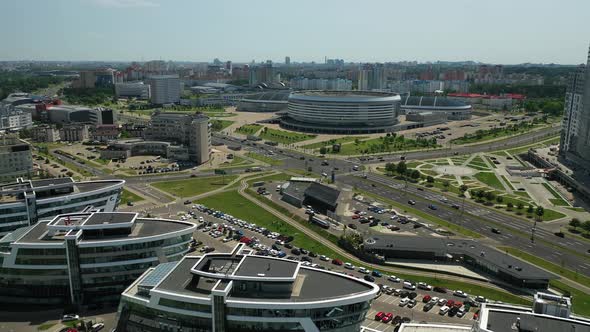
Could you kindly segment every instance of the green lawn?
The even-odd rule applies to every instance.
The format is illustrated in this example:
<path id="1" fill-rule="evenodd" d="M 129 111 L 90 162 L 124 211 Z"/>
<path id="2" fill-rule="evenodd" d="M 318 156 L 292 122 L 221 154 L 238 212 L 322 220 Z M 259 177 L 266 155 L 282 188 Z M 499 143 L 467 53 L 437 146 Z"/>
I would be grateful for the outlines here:
<path id="1" fill-rule="evenodd" d="M 566 215 L 554 210 L 548 209 L 544 209 L 543 221 L 550 221 L 562 218 L 566 216 Z"/>
<path id="2" fill-rule="evenodd" d="M 247 157 L 258 160 L 271 165 L 275 166 L 279 166 L 283 164 L 283 161 L 274 159 L 268 156 L 262 155 L 258 153 L 253 152 L 249 152 L 245 154 Z"/>
<path id="3" fill-rule="evenodd" d="M 198 177 L 174 181 L 165 181 L 152 183 L 151 186 L 152 186 L 177 197 L 191 197 L 217 189 L 221 188 L 238 177 L 235 175 L 225 175 L 227 176 L 202 177 Z M 223 178 L 225 178 L 225 182 L 223 182 Z"/>
<path id="4" fill-rule="evenodd" d="M 224 163 L 218 167 L 223 168 L 241 167 L 251 165 L 252 163 L 251 161 L 244 158 L 236 155 L 233 159 L 228 159 L 228 164 Z"/>
<path id="5" fill-rule="evenodd" d="M 553 205 L 558 206 L 570 206 L 570 204 L 562 198 L 562 196 L 549 184 L 545 182 L 541 183 L 554 197 L 554 199 L 549 199 L 549 200 Z"/>
<path id="6" fill-rule="evenodd" d="M 302 146 L 302 148 L 309 149 L 317 149 L 325 146 L 326 147 L 330 147 L 334 144 L 344 144 L 348 143 L 353 142 L 356 140 L 360 140 L 368 138 L 365 136 L 345 136 L 347 137 L 343 137 L 320 142 L 318 142 Z"/>
<path id="7" fill-rule="evenodd" d="M 490 172 L 479 172 L 475 174 L 475 178 L 481 182 L 493 188 L 501 190 L 504 190 L 504 187 L 500 181 L 495 174 L 496 173 Z"/>
<path id="8" fill-rule="evenodd" d="M 502 128 L 486 130 L 479 130 L 473 134 L 466 134 L 462 137 L 457 138 L 452 140 L 452 143 L 457 145 L 475 143 L 494 139 L 524 134 L 527 133 L 536 128 L 541 127 L 541 125 L 533 125 L 529 126 L 523 126 L 516 128 L 512 129 L 506 128 Z"/>
<path id="9" fill-rule="evenodd" d="M 228 127 L 229 126 L 235 122 L 233 121 L 227 120 L 213 119 L 210 121 L 212 126 L 212 130 L 217 131 L 221 131 Z"/>
<path id="10" fill-rule="evenodd" d="M 123 191 L 121 195 L 121 202 L 122 204 L 126 204 L 129 202 L 133 202 L 133 203 L 142 201 L 145 199 L 140 196 L 132 192 L 125 189 L 123 189 Z"/>
<path id="11" fill-rule="evenodd" d="M 305 134 L 301 133 L 292 132 L 268 128 L 264 128 L 258 136 L 266 140 L 286 144 L 290 144 L 312 139 L 316 137 L 316 135 Z"/>
<path id="12" fill-rule="evenodd" d="M 587 211 L 583 208 L 579 207 L 568 207 L 567 209 L 578 212 L 585 212 Z"/>
<path id="13" fill-rule="evenodd" d="M 406 139 L 401 137 L 389 138 L 393 143 L 384 144 L 384 138 L 380 137 L 367 140 L 364 140 L 350 144 L 342 144 L 340 152 L 335 154 L 344 155 L 360 155 L 364 153 L 370 153 L 368 154 L 378 153 L 402 151 L 424 149 L 432 149 L 439 148 L 439 145 L 434 145 L 426 140 L 417 141 L 412 139 Z"/>
<path id="14" fill-rule="evenodd" d="M 584 285 L 590 285 L 590 278 L 569 269 L 564 268 L 559 265 L 553 263 L 527 253 L 520 250 L 509 247 L 499 247 L 499 249 L 507 252 L 512 255 L 566 278 Z M 574 297 L 574 310 L 577 314 L 586 315 L 586 316 L 590 315 L 590 295 L 573 288 L 559 281 L 551 281 L 551 286 L 558 288 L 563 291 L 571 293 Z"/>
<path id="15" fill-rule="evenodd" d="M 257 133 L 263 126 L 258 124 L 247 124 L 240 127 L 235 131 L 238 133 L 240 133 L 246 135 L 253 135 Z"/>

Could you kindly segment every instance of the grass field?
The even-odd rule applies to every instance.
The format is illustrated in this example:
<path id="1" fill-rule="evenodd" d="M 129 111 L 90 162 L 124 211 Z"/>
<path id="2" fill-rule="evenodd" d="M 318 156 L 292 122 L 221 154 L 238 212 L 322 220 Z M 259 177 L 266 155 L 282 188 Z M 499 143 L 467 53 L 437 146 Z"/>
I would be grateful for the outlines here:
<path id="1" fill-rule="evenodd" d="M 504 190 L 504 187 L 500 181 L 495 174 L 496 173 L 490 172 L 479 172 L 475 174 L 475 178 L 481 182 L 493 188 L 501 190 Z"/>
<path id="2" fill-rule="evenodd" d="M 250 158 L 255 159 L 274 166 L 278 166 L 283 164 L 283 161 L 274 159 L 268 156 L 262 155 L 258 153 L 253 152 L 250 152 L 246 153 L 246 156 Z"/>
<path id="3" fill-rule="evenodd" d="M 353 142 L 358 139 L 359 140 L 365 139 L 368 137 L 364 136 L 346 136 L 348 137 L 343 137 L 335 139 L 319 142 L 314 143 L 302 146 L 302 148 L 309 149 L 317 149 L 326 146 L 326 147 L 330 147 L 334 144 L 343 144 Z"/>
<path id="4" fill-rule="evenodd" d="M 151 186 L 177 197 L 190 197 L 221 188 L 238 177 L 235 175 L 225 175 L 227 176 L 202 177 L 198 177 L 175 181 L 165 181 L 152 183 Z M 226 180 L 223 182 L 223 177 Z"/>
<path id="5" fill-rule="evenodd" d="M 567 209 L 578 212 L 585 212 L 586 210 L 584 208 L 578 207 L 568 207 Z"/>
<path id="6" fill-rule="evenodd" d="M 499 247 L 498 249 L 502 250 L 510 254 L 561 276 L 584 285 L 590 285 L 590 278 L 565 268 L 553 263 L 529 254 L 520 250 L 509 247 Z M 578 298 L 583 295 L 581 300 L 574 304 L 574 309 L 577 314 L 590 315 L 590 295 L 584 293 L 576 290 L 579 293 L 575 294 L 574 299 Z M 562 283 L 557 281 L 558 288 L 564 291 L 571 292 L 572 287 L 570 287 Z M 555 281 L 552 281 L 552 286 Z"/>
<path id="7" fill-rule="evenodd" d="M 549 184 L 545 182 L 541 183 L 554 197 L 554 199 L 549 199 L 549 200 L 553 205 L 558 206 L 570 206 L 570 204 L 562 198 L 562 196 Z"/>
<path id="8" fill-rule="evenodd" d="M 228 120 L 212 119 L 211 121 L 213 130 L 216 131 L 221 131 L 228 127 L 229 126 L 235 122 L 233 121 Z"/>
<path id="9" fill-rule="evenodd" d="M 122 204 L 126 204 L 129 202 L 133 202 L 133 203 L 142 201 L 145 199 L 140 196 L 132 192 L 125 189 L 123 189 L 121 196 L 121 202 Z"/>
<path id="10" fill-rule="evenodd" d="M 258 136 L 264 139 L 269 141 L 273 141 L 278 143 L 289 144 L 295 143 L 311 139 L 316 137 L 316 135 L 312 135 L 286 131 L 268 128 L 264 128 Z"/>
<path id="11" fill-rule="evenodd" d="M 510 181 L 505 177 L 507 176 L 501 175 L 502 178 L 506 184 L 510 189 L 516 193 L 517 191 Z"/>
<path id="12" fill-rule="evenodd" d="M 572 296 L 572 302 L 573 310 L 575 314 L 590 317 L 590 295 L 567 285 L 562 282 L 556 280 L 550 281 L 550 287 L 557 289 Z"/>
<path id="13" fill-rule="evenodd" d="M 358 155 L 365 151 L 369 153 L 394 152 L 400 151 L 424 149 L 433 149 L 441 147 L 439 146 L 420 146 L 415 140 L 409 139 L 404 139 L 403 142 L 399 139 L 395 141 L 395 143 L 387 145 L 388 146 L 383 145 L 383 137 L 375 138 L 361 141 L 356 144 L 342 144 L 340 152 L 335 153 L 341 155 Z"/>
<path id="14" fill-rule="evenodd" d="M 236 131 L 238 133 L 246 135 L 253 135 L 257 133 L 262 127 L 262 125 L 254 124 L 247 124 L 238 128 Z"/>

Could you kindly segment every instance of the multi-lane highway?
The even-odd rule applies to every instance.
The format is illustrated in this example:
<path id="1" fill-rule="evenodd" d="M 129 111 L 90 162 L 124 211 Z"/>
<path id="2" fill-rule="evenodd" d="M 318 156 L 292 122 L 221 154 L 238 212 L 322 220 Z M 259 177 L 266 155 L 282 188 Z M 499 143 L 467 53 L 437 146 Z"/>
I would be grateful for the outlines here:
<path id="1" fill-rule="evenodd" d="M 469 154 L 480 152 L 500 150 L 513 148 L 525 145 L 529 145 L 559 134 L 561 130 L 561 126 L 553 126 L 553 127 L 542 129 L 525 134 L 500 140 L 485 143 L 463 146 L 425 151 L 420 151 L 404 153 L 402 152 L 385 155 L 380 155 L 379 158 L 373 157 L 359 157 L 349 158 L 353 161 L 367 164 L 386 161 L 399 161 L 402 156 L 407 159 L 427 159 L 447 157 L 456 154 L 460 155 Z"/>
<path id="2" fill-rule="evenodd" d="M 405 184 L 379 176 L 369 174 L 367 180 L 360 177 L 349 175 L 339 177 L 337 181 L 395 201 L 448 221 L 491 238 L 502 245 L 511 246 L 539 257 L 566 267 L 585 275 L 590 276 L 590 257 L 586 258 L 580 256 L 587 255 L 590 245 L 586 242 L 570 238 L 561 238 L 539 227 L 536 228 L 534 244 L 530 239 L 531 230 L 534 224 L 525 220 L 517 219 L 501 213 L 466 201 L 464 214 L 461 210 L 451 208 L 452 203 L 462 206 L 462 200 L 449 198 L 446 204 L 441 202 L 442 195 L 427 190 L 421 191 L 409 184 L 406 189 Z M 503 230 L 502 234 L 495 234 L 490 231 L 493 226 Z M 437 211 L 429 208 L 429 204 L 434 204 L 438 207 Z M 382 184 L 374 187 L 368 180 Z M 580 254 L 576 255 L 563 249 L 563 247 Z M 411 199 L 417 203 L 411 206 L 407 203 Z"/>
<path id="3" fill-rule="evenodd" d="M 501 245 L 511 246 L 539 257 L 566 267 L 582 274 L 590 276 L 590 256 L 588 252 L 590 245 L 586 242 L 568 237 L 561 238 L 537 225 L 535 232 L 535 244 L 530 241 L 531 230 L 534 224 L 524 219 L 516 218 L 489 208 L 465 201 L 465 214 L 450 207 L 450 204 L 458 204 L 462 206 L 463 202 L 456 198 L 448 197 L 449 205 L 443 208 L 440 199 L 442 195 L 426 190 L 422 191 L 411 185 L 404 191 L 405 184 L 396 181 L 385 177 L 372 174 L 368 174 L 369 180 L 383 184 L 374 188 L 367 180 L 348 174 L 354 164 L 353 160 L 329 159 L 329 166 L 322 166 L 323 158 L 310 157 L 299 153 L 257 143 L 255 146 L 242 144 L 238 138 L 231 138 L 215 137 L 218 141 L 228 144 L 236 145 L 240 144 L 243 148 L 261 153 L 268 151 L 274 151 L 272 158 L 283 161 L 282 165 L 274 167 L 285 169 L 303 169 L 310 166 L 315 173 L 329 172 L 335 168 L 337 183 L 353 186 L 404 204 L 411 198 L 417 201 L 416 208 L 481 234 L 495 240 Z M 515 137 L 510 139 L 510 143 L 505 142 L 500 146 L 496 146 L 497 142 L 487 144 L 494 149 L 503 148 L 505 143 L 510 147 L 538 141 L 543 137 L 554 135 L 555 131 L 551 129 L 528 134 L 524 137 Z M 427 208 L 434 200 L 441 208 L 435 211 Z M 495 234 L 490 231 L 493 226 L 505 230 L 502 234 Z M 482 145 L 479 145 L 477 150 L 481 151 Z M 575 251 L 579 255 L 573 255 L 571 251 Z"/>

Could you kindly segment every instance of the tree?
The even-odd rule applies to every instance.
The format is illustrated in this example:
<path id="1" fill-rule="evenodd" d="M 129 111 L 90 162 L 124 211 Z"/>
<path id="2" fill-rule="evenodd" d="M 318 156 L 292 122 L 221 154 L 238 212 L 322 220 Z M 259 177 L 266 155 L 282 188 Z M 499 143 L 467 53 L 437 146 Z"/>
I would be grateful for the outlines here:
<path id="1" fill-rule="evenodd" d="M 511 209 L 515 206 L 514 205 L 512 202 L 508 202 L 507 204 L 508 210 L 513 210 Z"/>
<path id="2" fill-rule="evenodd" d="M 75 174 L 71 171 L 67 171 L 66 174 L 68 177 L 71 177 Z"/>
<path id="3" fill-rule="evenodd" d="M 590 233 L 590 220 L 586 221 L 582 224 L 582 227 L 585 231 Z"/>
<path id="4" fill-rule="evenodd" d="M 429 183 L 434 183 L 434 178 L 431 176 L 427 176 L 426 181 Z"/>
<path id="5" fill-rule="evenodd" d="M 527 209 L 527 213 L 530 214 L 532 214 L 534 211 L 534 209 L 532 205 L 528 205 Z"/>
<path id="6" fill-rule="evenodd" d="M 545 212 L 543 207 L 542 206 L 538 206 L 536 209 L 535 213 L 539 221 L 541 221 L 543 216 Z"/>
<path id="7" fill-rule="evenodd" d="M 411 178 L 414 179 L 419 179 L 420 177 L 420 172 L 417 170 L 413 170 L 411 174 Z"/>
<path id="8" fill-rule="evenodd" d="M 322 154 L 326 154 L 327 152 L 327 151 L 326 147 L 322 146 L 319 150 L 319 153 Z"/>
<path id="9" fill-rule="evenodd" d="M 495 195 L 492 191 L 488 191 L 485 196 L 486 200 L 488 200 L 490 202 L 494 200 L 495 199 Z"/>
<path id="10" fill-rule="evenodd" d="M 401 175 L 404 175 L 407 171 L 407 166 L 405 162 L 406 161 L 400 161 L 397 166 L 396 169 L 397 173 Z"/>
<path id="11" fill-rule="evenodd" d="M 459 189 L 463 194 L 468 190 L 468 186 L 464 184 L 462 184 L 459 188 Z"/>
<path id="12" fill-rule="evenodd" d="M 447 190 L 448 190 L 449 185 L 450 187 L 450 182 L 446 180 L 442 183 L 446 191 Z"/>
<path id="13" fill-rule="evenodd" d="M 477 191 L 476 195 L 478 198 L 478 200 L 482 200 L 482 199 L 485 195 L 485 191 L 480 189 L 480 190 Z"/>
<path id="14" fill-rule="evenodd" d="M 570 226 L 574 228 L 574 230 L 575 230 L 582 225 L 582 224 L 580 220 L 576 218 L 572 218 L 569 223 Z"/>
<path id="15" fill-rule="evenodd" d="M 517 209 L 520 210 L 522 210 L 524 207 L 523 203 L 521 202 L 520 201 L 517 205 Z"/>
<path id="16" fill-rule="evenodd" d="M 503 197 L 501 196 L 497 196 L 496 198 L 496 202 L 500 204 L 503 203 Z"/>
<path id="17" fill-rule="evenodd" d="M 395 172 L 396 170 L 396 165 L 393 163 L 386 163 L 385 165 L 385 169 L 387 173 L 391 174 Z"/>

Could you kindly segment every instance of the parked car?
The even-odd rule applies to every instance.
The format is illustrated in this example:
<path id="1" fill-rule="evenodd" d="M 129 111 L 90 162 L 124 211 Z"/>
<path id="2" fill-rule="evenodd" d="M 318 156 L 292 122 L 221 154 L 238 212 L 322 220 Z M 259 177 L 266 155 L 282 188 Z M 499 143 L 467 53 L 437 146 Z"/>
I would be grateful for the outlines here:
<path id="1" fill-rule="evenodd" d="M 444 315 L 448 313 L 450 309 L 449 307 L 445 305 L 446 306 L 442 306 L 439 311 L 439 315 Z"/>
<path id="2" fill-rule="evenodd" d="M 426 312 L 427 312 L 433 308 L 435 304 L 430 302 L 428 304 L 427 302 L 423 308 L 423 311 Z"/>
<path id="3" fill-rule="evenodd" d="M 393 318 L 393 314 L 391 313 L 386 313 L 381 320 L 384 323 L 389 323 Z"/>
<path id="4" fill-rule="evenodd" d="M 102 323 L 97 323 L 92 325 L 90 330 L 93 332 L 96 332 L 101 330 L 106 326 Z"/>
<path id="5" fill-rule="evenodd" d="M 417 301 L 415 299 L 411 299 L 408 303 L 407 306 L 408 308 L 412 308 L 416 306 L 417 305 Z"/>
<path id="6" fill-rule="evenodd" d="M 419 282 L 417 285 L 418 288 L 421 289 L 426 290 L 430 290 L 428 291 L 432 290 L 432 286 L 429 285 L 423 282 Z"/>
<path id="7" fill-rule="evenodd" d="M 389 279 L 387 280 L 398 283 L 401 282 L 401 279 L 395 276 L 395 275 L 391 275 L 387 278 Z"/>
<path id="8" fill-rule="evenodd" d="M 409 303 L 410 299 L 406 297 L 407 298 L 402 298 L 399 303 L 399 306 L 402 307 L 406 306 Z"/>
<path id="9" fill-rule="evenodd" d="M 375 278 L 369 275 L 365 275 L 364 278 L 364 280 L 371 282 L 375 282 Z"/>
<path id="10" fill-rule="evenodd" d="M 369 274 L 370 272 L 369 270 L 363 267 L 360 267 L 358 271 L 361 273 L 365 274 Z"/>
<path id="11" fill-rule="evenodd" d="M 377 277 L 378 278 L 382 277 L 382 276 L 381 272 L 377 271 L 378 270 L 373 270 L 371 274 L 373 277 Z"/>
<path id="12" fill-rule="evenodd" d="M 354 270 L 355 268 L 355 266 L 350 263 L 348 263 L 348 262 L 344 264 L 344 268 L 351 270 Z"/>
<path id="13" fill-rule="evenodd" d="M 424 295 L 423 299 L 422 300 L 423 303 L 427 303 L 431 301 L 430 300 L 433 298 L 429 295 Z"/>
<path id="14" fill-rule="evenodd" d="M 468 294 L 460 290 L 457 290 L 452 294 L 458 297 L 465 298 L 467 298 Z"/>
<path id="15" fill-rule="evenodd" d="M 415 290 L 416 288 L 417 287 L 413 284 L 407 281 L 404 281 L 403 284 L 403 288 L 411 290 Z"/>
<path id="16" fill-rule="evenodd" d="M 447 293 L 447 289 L 442 287 L 435 286 L 434 288 L 433 286 L 433 291 L 441 293 Z"/>
<path id="17" fill-rule="evenodd" d="M 413 205 L 417 204 L 415 203 L 417 202 L 413 200 L 409 200 L 408 203 L 408 204 Z"/>
<path id="18" fill-rule="evenodd" d="M 65 316 L 64 314 L 61 320 L 62 322 L 66 322 L 75 321 L 80 319 L 79 315 L 73 314 L 66 314 Z"/>
<path id="19" fill-rule="evenodd" d="M 332 262 L 332 264 L 339 266 L 343 265 L 343 262 L 341 260 L 337 259 L 333 259 Z"/>
<path id="20" fill-rule="evenodd" d="M 378 312 L 375 316 L 375 320 L 377 321 L 381 321 L 382 319 L 385 315 L 385 313 L 383 312 Z"/>

